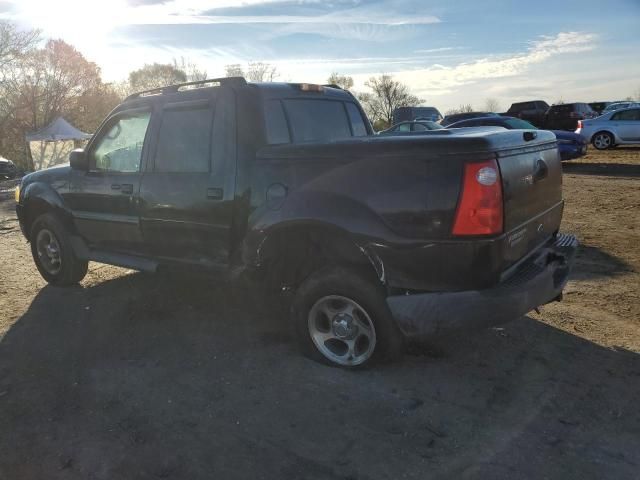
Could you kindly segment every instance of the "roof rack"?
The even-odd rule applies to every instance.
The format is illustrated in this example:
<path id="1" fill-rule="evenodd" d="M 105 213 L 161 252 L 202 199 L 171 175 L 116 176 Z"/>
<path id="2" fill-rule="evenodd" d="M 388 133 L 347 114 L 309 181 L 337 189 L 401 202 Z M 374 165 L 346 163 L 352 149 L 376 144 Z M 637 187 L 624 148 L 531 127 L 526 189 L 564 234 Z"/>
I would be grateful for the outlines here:
<path id="1" fill-rule="evenodd" d="M 137 92 L 126 97 L 125 101 L 137 98 L 141 98 L 149 96 L 162 95 L 172 93 L 176 93 L 184 89 L 190 89 L 185 87 L 203 88 L 208 84 L 217 83 L 221 86 L 245 86 L 247 83 L 244 77 L 224 77 L 222 78 L 206 79 L 204 80 L 188 82 Z"/>
<path id="2" fill-rule="evenodd" d="M 325 87 L 334 88 L 344 90 L 343 88 L 336 84 L 324 84 L 321 86 Z"/>

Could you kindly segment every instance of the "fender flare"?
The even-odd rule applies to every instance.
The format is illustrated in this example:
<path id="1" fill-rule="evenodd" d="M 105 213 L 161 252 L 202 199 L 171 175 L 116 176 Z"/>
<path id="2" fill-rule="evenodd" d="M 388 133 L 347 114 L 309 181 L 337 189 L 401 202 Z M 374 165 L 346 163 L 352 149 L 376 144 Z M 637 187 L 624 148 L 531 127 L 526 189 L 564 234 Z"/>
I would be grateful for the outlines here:
<path id="1" fill-rule="evenodd" d="M 26 186 L 22 195 L 22 205 L 24 209 L 24 228 L 28 241 L 32 223 L 39 214 L 46 212 L 52 212 L 57 215 L 69 231 L 75 233 L 75 227 L 72 214 L 70 210 L 65 204 L 63 199 L 58 192 L 49 185 L 42 182 L 33 182 Z"/>

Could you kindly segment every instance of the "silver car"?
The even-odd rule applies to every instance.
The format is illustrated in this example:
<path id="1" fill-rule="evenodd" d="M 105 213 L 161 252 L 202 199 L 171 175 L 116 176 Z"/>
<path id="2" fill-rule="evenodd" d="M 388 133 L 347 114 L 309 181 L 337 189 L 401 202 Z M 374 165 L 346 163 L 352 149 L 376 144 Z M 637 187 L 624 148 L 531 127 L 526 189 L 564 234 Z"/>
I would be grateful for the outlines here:
<path id="1" fill-rule="evenodd" d="M 578 127 L 575 132 L 581 135 L 594 145 L 596 149 L 602 150 L 610 148 L 617 145 L 634 144 L 640 144 L 640 104 L 636 107 L 628 108 L 607 113 L 600 116 L 594 119 L 582 120 L 578 122 Z"/>

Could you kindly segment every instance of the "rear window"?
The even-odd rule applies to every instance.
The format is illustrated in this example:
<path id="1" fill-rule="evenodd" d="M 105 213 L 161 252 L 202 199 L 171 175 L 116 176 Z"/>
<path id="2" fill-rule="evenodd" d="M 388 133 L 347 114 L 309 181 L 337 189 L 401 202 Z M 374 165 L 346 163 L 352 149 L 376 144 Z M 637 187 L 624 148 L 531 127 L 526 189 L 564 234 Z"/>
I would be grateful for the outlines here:
<path id="1" fill-rule="evenodd" d="M 277 144 L 290 143 L 290 136 L 282 104 L 280 100 L 269 100 L 265 106 L 265 113 L 267 140 L 269 144 Z"/>
<path id="2" fill-rule="evenodd" d="M 346 107 L 349 118 L 353 132 L 353 136 L 358 137 L 365 136 L 367 135 L 367 131 L 364 120 L 360 111 L 355 104 L 351 103 L 345 103 Z"/>
<path id="3" fill-rule="evenodd" d="M 524 120 L 518 119 L 509 119 L 505 120 L 506 125 L 507 124 L 513 129 L 538 129 L 530 123 Z"/>
<path id="4" fill-rule="evenodd" d="M 574 104 L 563 104 L 561 105 L 554 105 L 550 107 L 551 111 L 557 113 L 568 113 L 573 112 L 576 108 Z"/>
<path id="5" fill-rule="evenodd" d="M 294 143 L 331 141 L 350 138 L 352 134 L 350 124 L 344 104 L 340 101 L 301 99 L 283 100 L 291 129 Z"/>

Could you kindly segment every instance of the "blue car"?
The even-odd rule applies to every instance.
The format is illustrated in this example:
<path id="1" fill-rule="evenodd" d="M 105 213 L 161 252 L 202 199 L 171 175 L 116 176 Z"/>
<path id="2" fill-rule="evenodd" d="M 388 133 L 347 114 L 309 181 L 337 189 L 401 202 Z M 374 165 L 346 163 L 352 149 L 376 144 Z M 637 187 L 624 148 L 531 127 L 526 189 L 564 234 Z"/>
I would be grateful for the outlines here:
<path id="1" fill-rule="evenodd" d="M 551 130 L 556 136 L 558 144 L 558 149 L 562 160 L 572 160 L 583 156 L 587 153 L 588 143 L 584 137 L 576 133 L 559 130 Z M 497 117 L 491 116 L 464 120 L 451 124 L 445 128 L 477 127 L 482 126 L 493 126 L 502 127 L 506 129 L 530 129 L 537 130 L 538 128 L 526 121 L 518 118 L 505 116 Z"/>

